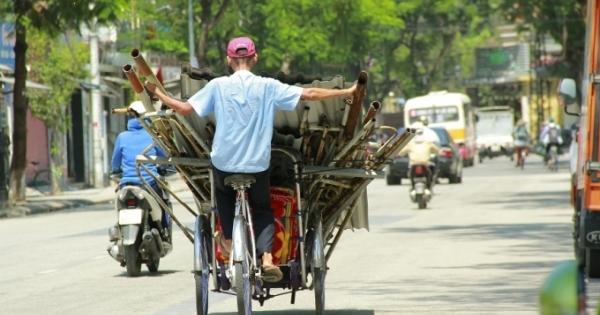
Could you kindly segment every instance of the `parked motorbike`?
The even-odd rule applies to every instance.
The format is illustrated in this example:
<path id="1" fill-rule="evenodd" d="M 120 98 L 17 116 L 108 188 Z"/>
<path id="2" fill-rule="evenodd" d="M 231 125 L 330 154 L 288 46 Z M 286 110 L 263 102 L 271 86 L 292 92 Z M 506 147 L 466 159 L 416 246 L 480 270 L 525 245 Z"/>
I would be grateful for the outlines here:
<path id="1" fill-rule="evenodd" d="M 412 185 L 411 184 L 410 196 L 412 201 L 418 204 L 418 209 L 424 209 L 427 207 L 427 203 L 431 200 L 432 196 L 431 190 L 428 188 L 431 184 L 430 171 L 428 165 L 421 165 L 419 164 L 411 166 L 410 173 L 409 177 L 410 177 Z"/>
<path id="2" fill-rule="evenodd" d="M 148 191 L 137 185 L 131 184 L 116 190 L 117 196 L 115 203 L 115 207 L 118 219 L 117 223 L 108 229 L 109 239 L 112 243 L 107 249 L 108 253 L 126 269 L 128 277 L 138 277 L 141 273 L 141 265 L 145 264 L 150 272 L 158 272 L 160 259 L 172 252 L 172 221 L 169 220 L 168 228 L 163 228 L 161 223 L 163 211 L 158 201 Z M 119 182 L 121 174 L 111 174 L 111 180 Z"/>

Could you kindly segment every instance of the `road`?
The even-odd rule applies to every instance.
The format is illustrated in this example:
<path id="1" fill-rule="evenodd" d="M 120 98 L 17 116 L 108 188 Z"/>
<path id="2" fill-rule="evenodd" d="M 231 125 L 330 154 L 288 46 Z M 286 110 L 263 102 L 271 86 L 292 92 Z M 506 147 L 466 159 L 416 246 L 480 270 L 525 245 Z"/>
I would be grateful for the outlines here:
<path id="1" fill-rule="evenodd" d="M 566 163 L 556 174 L 542 167 L 538 157 L 531 157 L 525 170 L 516 169 L 507 158 L 497 158 L 464 170 L 463 184 L 451 185 L 444 183 L 436 186 L 434 197 L 427 210 L 419 210 L 409 199 L 407 186 L 386 186 L 384 180 L 375 180 L 369 187 L 370 230 L 346 231 L 330 260 L 326 284 L 326 314 L 339 315 L 411 314 L 537 314 L 537 293 L 546 275 L 556 263 L 573 258 L 571 242 L 571 210 L 569 202 L 569 177 Z M 108 244 L 107 230 L 117 219 L 112 206 L 107 204 L 15 219 L 0 220 L 0 284 L 0 314 L 195 314 L 194 282 L 192 273 L 193 246 L 179 230 L 175 230 L 174 251 L 161 261 L 158 274 L 151 275 L 145 270 L 140 278 L 126 278 L 125 270 L 104 251 Z M 291 305 L 289 293 L 267 301 L 262 308 L 255 301 L 255 314 L 314 314 L 314 296 L 312 290 L 297 293 L 296 304 Z M 210 314 L 235 314 L 235 296 L 210 292 Z M 193 227 L 193 217 L 177 204 L 176 211 L 187 226 Z M 588 296 L 599 297 L 600 289 L 592 285 Z M 192 205 L 191 195 L 185 193 L 185 200 Z"/>

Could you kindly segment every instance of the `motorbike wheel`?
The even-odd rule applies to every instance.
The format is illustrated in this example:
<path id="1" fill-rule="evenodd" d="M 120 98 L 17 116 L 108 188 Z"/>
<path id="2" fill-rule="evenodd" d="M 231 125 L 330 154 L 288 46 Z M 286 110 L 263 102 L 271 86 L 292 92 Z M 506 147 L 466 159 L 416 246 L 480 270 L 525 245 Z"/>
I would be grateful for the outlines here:
<path id="1" fill-rule="evenodd" d="M 421 194 L 417 194 L 416 196 L 416 200 L 418 204 L 418 209 L 425 209 L 427 205 L 426 201 L 424 197 L 425 196 Z"/>
<path id="2" fill-rule="evenodd" d="M 154 273 L 158 271 L 160 259 L 158 259 L 146 264 L 147 267 L 149 271 Z"/>
<path id="3" fill-rule="evenodd" d="M 600 278 L 600 250 L 590 249 L 586 249 L 585 260 L 585 272 L 587 277 L 590 278 Z"/>
<path id="4" fill-rule="evenodd" d="M 142 262 L 141 256 L 138 252 L 135 244 L 131 244 L 133 245 L 128 245 L 124 247 L 124 249 L 126 264 L 127 275 L 130 277 L 136 277 L 140 276 L 141 272 L 141 268 Z"/>

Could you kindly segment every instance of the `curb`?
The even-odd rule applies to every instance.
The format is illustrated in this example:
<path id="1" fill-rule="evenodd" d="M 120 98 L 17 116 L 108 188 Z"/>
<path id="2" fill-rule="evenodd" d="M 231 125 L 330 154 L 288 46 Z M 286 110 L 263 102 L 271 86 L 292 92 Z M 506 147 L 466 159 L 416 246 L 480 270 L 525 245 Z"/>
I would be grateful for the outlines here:
<path id="1" fill-rule="evenodd" d="M 53 212 L 68 209 L 72 209 L 92 205 L 108 203 L 114 200 L 115 196 L 113 192 L 109 197 L 102 197 L 94 199 L 74 198 L 57 199 L 40 201 L 35 201 L 29 202 L 23 205 L 16 205 L 8 209 L 0 209 L 0 219 L 5 218 L 9 218 L 22 217 L 30 215 Z M 187 185 L 181 180 L 174 180 L 169 183 L 171 191 L 175 193 L 184 191 L 189 189 Z"/>

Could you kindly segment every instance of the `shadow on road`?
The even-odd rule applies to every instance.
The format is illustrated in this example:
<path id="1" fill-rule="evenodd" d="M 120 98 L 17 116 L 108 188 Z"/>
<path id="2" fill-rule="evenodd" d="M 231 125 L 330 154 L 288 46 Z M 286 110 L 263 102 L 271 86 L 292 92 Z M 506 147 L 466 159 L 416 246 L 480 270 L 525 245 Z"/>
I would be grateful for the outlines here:
<path id="1" fill-rule="evenodd" d="M 140 276 L 135 278 L 154 277 L 160 277 L 168 275 L 178 273 L 183 271 L 180 270 L 158 270 L 157 272 L 153 272 L 143 271 L 142 272 Z M 114 276 L 114 277 L 119 278 L 129 278 L 126 272 L 122 273 Z M 144 268 L 144 266 L 141 267 Z"/>
<path id="2" fill-rule="evenodd" d="M 428 228 L 422 228 L 400 227 L 383 229 L 382 232 L 395 233 L 410 233 L 414 234 L 423 233 L 438 233 L 447 239 L 452 238 L 459 240 L 463 239 L 478 240 L 486 240 L 507 239 L 528 241 L 528 244 L 511 246 L 516 249 L 521 248 L 525 250 L 545 250 L 547 246 L 540 246 L 538 245 L 551 244 L 558 247 L 565 246 L 570 246 L 572 241 L 571 234 L 571 224 L 567 223 L 523 223 L 521 224 L 486 224 L 464 225 L 449 225 L 435 226 Z"/>
<path id="3" fill-rule="evenodd" d="M 274 311 L 257 311 L 254 309 L 251 314 L 274 315 L 279 315 L 283 314 L 288 315 L 314 315 L 316 310 L 296 310 Z M 341 310 L 332 310 L 326 309 L 326 314 L 331 315 L 373 315 L 376 313 L 372 310 L 347 310 L 349 309 Z M 213 315 L 237 315 L 237 312 L 219 312 L 217 313 L 210 313 Z"/>
<path id="4" fill-rule="evenodd" d="M 478 201 L 477 204 L 490 205 L 504 205 L 503 208 L 517 210 L 523 209 L 532 210 L 545 210 L 551 207 L 557 207 L 566 208 L 570 207 L 570 199 L 571 197 L 568 185 L 566 186 L 564 191 L 551 191 L 529 192 L 516 192 L 504 195 L 504 198 L 493 200 Z"/>

